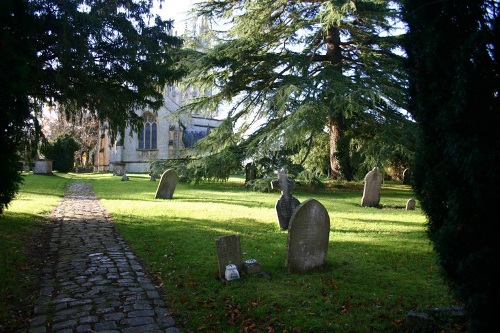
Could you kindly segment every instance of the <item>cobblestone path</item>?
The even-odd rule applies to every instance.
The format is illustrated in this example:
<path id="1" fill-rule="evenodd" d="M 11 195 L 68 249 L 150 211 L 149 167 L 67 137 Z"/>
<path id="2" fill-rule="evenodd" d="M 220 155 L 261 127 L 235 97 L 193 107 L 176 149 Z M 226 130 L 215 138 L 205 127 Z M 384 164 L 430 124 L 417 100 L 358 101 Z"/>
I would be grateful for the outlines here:
<path id="1" fill-rule="evenodd" d="M 164 302 L 143 268 L 127 245 L 117 232 L 107 213 L 96 197 L 89 184 L 83 183 L 73 183 L 68 186 L 63 202 L 50 215 L 56 224 L 51 239 L 48 264 L 43 272 L 44 276 L 39 297 L 35 305 L 34 315 L 31 321 L 30 333 L 47 332 L 61 333 L 72 332 L 122 332 L 126 333 L 141 332 L 162 332 L 173 333 L 179 331 Z"/>

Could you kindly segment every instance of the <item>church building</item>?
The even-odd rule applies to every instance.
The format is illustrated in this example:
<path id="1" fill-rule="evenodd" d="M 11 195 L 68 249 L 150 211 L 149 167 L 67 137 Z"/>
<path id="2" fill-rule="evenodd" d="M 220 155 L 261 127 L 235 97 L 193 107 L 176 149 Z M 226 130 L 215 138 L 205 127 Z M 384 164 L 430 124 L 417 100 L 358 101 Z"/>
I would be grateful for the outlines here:
<path id="1" fill-rule="evenodd" d="M 150 172 L 150 161 L 161 159 L 171 159 L 183 157 L 185 149 L 193 146 L 200 139 L 208 135 L 212 129 L 216 128 L 222 121 L 202 114 L 179 115 L 175 112 L 186 100 L 197 96 L 198 92 L 192 89 L 184 91 L 172 86 L 166 86 L 164 93 L 164 104 L 158 111 L 156 115 L 152 112 L 147 110 L 140 110 L 136 112 L 144 118 L 144 126 L 141 131 L 137 133 L 128 128 L 122 137 L 119 137 L 112 143 L 105 126 L 101 126 L 98 147 L 94 161 L 95 171 L 111 171 L 116 174 L 122 174 L 126 172 Z"/>

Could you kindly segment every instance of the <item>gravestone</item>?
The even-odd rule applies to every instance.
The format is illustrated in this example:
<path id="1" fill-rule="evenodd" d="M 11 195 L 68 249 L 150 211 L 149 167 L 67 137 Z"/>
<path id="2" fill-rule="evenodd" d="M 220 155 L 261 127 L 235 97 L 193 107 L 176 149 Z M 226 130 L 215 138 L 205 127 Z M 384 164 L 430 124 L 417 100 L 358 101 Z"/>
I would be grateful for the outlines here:
<path id="1" fill-rule="evenodd" d="M 235 265 L 238 271 L 242 272 L 241 271 L 243 267 L 242 255 L 240 241 L 240 236 L 236 234 L 232 234 L 234 235 L 222 236 L 216 239 L 215 243 L 218 262 L 219 275 L 220 279 L 224 279 L 225 275 L 226 267 L 231 264 Z"/>
<path id="2" fill-rule="evenodd" d="M 408 200 L 406 204 L 406 210 L 415 210 L 416 204 L 416 203 L 415 199 L 412 198 L 408 199 Z"/>
<path id="3" fill-rule="evenodd" d="M 257 175 L 257 169 L 254 163 L 247 163 L 245 167 L 245 184 L 252 180 L 255 180 Z"/>
<path id="4" fill-rule="evenodd" d="M 35 160 L 34 164 L 33 173 L 35 174 L 48 175 L 52 175 L 52 160 L 44 159 L 38 159 L 40 160 Z"/>
<path id="5" fill-rule="evenodd" d="M 275 208 L 277 212 L 277 216 L 279 225 L 282 230 L 287 230 L 289 226 L 290 219 L 292 215 L 296 208 L 300 205 L 300 201 L 296 198 L 291 195 L 289 189 L 290 187 L 295 186 L 295 181 L 289 180 L 286 176 L 285 170 L 279 170 L 278 173 L 278 181 L 272 181 L 270 186 L 274 189 L 278 189 L 281 191 L 281 195 L 276 203 Z"/>
<path id="6" fill-rule="evenodd" d="M 325 263 L 329 244 L 330 222 L 329 214 L 323 205 L 315 199 L 308 199 L 298 206 L 290 221 L 288 236 L 286 262 L 286 266 L 289 272 L 294 273 L 302 273 L 321 266 Z"/>
<path id="7" fill-rule="evenodd" d="M 363 196 L 361 202 L 361 206 L 374 207 L 378 206 L 380 202 L 380 195 L 382 180 L 382 175 L 378 172 L 378 168 L 376 167 L 371 170 L 371 171 L 367 173 L 364 179 L 365 182 L 364 187 Z"/>
<path id="8" fill-rule="evenodd" d="M 410 173 L 410 168 L 409 170 L 408 168 L 403 171 L 403 184 L 405 185 L 409 185 L 410 183 L 410 178 L 411 174 Z"/>
<path id="9" fill-rule="evenodd" d="M 113 168 L 113 175 L 119 176 L 123 176 L 125 174 L 125 170 L 126 166 L 125 163 L 115 162 L 113 164 L 112 162 Z"/>
<path id="10" fill-rule="evenodd" d="M 172 199 L 177 183 L 179 178 L 176 172 L 172 169 L 167 169 L 162 175 L 159 182 L 156 193 L 155 199 Z"/>

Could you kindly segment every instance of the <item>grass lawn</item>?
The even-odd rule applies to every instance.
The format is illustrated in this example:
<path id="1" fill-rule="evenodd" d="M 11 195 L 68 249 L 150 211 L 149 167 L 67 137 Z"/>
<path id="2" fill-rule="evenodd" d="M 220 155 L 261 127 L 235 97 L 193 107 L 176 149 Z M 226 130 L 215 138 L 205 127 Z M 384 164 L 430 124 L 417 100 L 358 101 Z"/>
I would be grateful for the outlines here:
<path id="1" fill-rule="evenodd" d="M 37 263 L 44 258 L 34 258 L 44 245 L 44 216 L 61 200 L 66 186 L 72 177 L 68 175 L 55 174 L 54 176 L 30 175 L 25 174 L 24 180 L 20 192 L 3 215 L 0 215 L 0 332 L 15 332 L 26 331 L 30 314 L 26 310 L 37 295 L 38 279 L 38 270 Z"/>
<path id="2" fill-rule="evenodd" d="M 102 203 L 111 214 L 118 230 L 162 285 L 178 325 L 185 332 L 395 332 L 404 330 L 404 317 L 411 309 L 456 305 L 439 276 L 435 256 L 425 233 L 425 219 L 418 205 L 415 211 L 404 210 L 406 200 L 412 196 L 411 188 L 397 183 L 385 183 L 382 190 L 381 209 L 360 207 L 362 184 L 346 184 L 317 191 L 293 189 L 291 193 L 302 202 L 308 198 L 318 199 L 326 208 L 331 218 L 330 240 L 326 267 L 307 274 L 289 274 L 285 266 L 287 232 L 279 230 L 274 206 L 280 192 L 264 193 L 245 190 L 242 178 L 235 177 L 224 183 L 204 183 L 198 186 L 178 184 L 173 200 L 154 200 L 157 182 L 151 182 L 146 175 L 129 175 L 130 181 L 124 182 L 108 173 L 46 177 L 29 174 L 18 197 L 0 220 L 0 323 L 11 322 L 12 316 L 21 316 L 11 304 L 29 301 L 34 282 L 26 267 L 26 248 L 28 244 L 36 246 L 33 235 L 41 226 L 38 222 L 59 200 L 68 181 L 85 181 L 91 183 Z M 248 276 L 227 283 L 217 279 L 216 237 L 240 233 L 243 259 L 256 259 L 272 278 L 268 279 L 260 275 Z M 452 325 L 443 325 L 443 331 L 454 332 Z"/>
<path id="3" fill-rule="evenodd" d="M 205 183 L 198 186 L 178 184 L 173 200 L 155 200 L 154 195 L 158 182 L 151 182 L 146 175 L 129 175 L 131 181 L 125 182 L 108 174 L 91 174 L 78 177 L 82 180 L 90 182 L 107 210 L 111 213 L 119 231 L 162 284 L 180 326 L 189 332 L 389 332 L 402 330 L 405 316 L 410 309 L 455 305 L 439 275 L 435 257 L 425 231 L 425 219 L 418 205 L 415 211 L 405 211 L 406 200 L 413 196 L 410 187 L 395 183 L 384 183 L 381 202 L 383 209 L 360 207 L 363 185 L 355 184 L 333 187 L 319 191 L 295 190 L 291 191 L 301 202 L 309 198 L 315 198 L 325 206 L 331 218 L 330 240 L 326 267 L 307 274 L 289 274 L 285 266 L 287 232 L 279 230 L 274 206 L 280 192 L 266 193 L 251 192 L 245 189 L 241 178 L 232 178 L 227 183 Z M 222 282 L 217 278 L 216 237 L 240 233 L 243 259 L 257 259 L 263 268 L 273 278 L 267 279 L 260 275 L 243 277 L 229 282 Z M 454 331 L 449 324 L 444 330 Z"/>

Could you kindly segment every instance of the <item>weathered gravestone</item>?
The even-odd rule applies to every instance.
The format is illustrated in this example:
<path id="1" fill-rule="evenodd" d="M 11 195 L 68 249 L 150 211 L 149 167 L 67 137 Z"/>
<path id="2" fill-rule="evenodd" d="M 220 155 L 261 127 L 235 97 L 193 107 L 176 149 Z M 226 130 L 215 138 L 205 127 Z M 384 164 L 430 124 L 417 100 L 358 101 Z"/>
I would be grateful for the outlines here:
<path id="1" fill-rule="evenodd" d="M 278 173 L 278 181 L 272 181 L 270 186 L 274 189 L 278 189 L 281 191 L 281 195 L 276 203 L 275 208 L 277 212 L 278 223 L 282 230 L 287 230 L 289 227 L 290 218 L 295 210 L 300 204 L 299 200 L 291 195 L 289 189 L 291 186 L 295 186 L 295 182 L 287 178 L 284 170 L 280 170 Z"/>
<path id="2" fill-rule="evenodd" d="M 179 178 L 176 172 L 172 169 L 167 169 L 162 175 L 159 183 L 157 189 L 155 199 L 172 199 L 177 183 Z"/>
<path id="3" fill-rule="evenodd" d="M 365 182 L 364 187 L 363 196 L 361 202 L 361 206 L 375 207 L 379 205 L 380 201 L 380 195 L 382 180 L 382 175 L 378 172 L 378 168 L 376 167 L 371 170 L 371 171 L 367 173 L 364 179 Z"/>
<path id="4" fill-rule="evenodd" d="M 219 274 L 220 279 L 224 279 L 227 265 L 232 264 L 236 266 L 237 270 L 241 272 L 243 265 L 241 248 L 240 241 L 240 236 L 236 234 L 232 234 L 234 235 L 222 236 L 216 239 L 215 243 L 218 262 Z"/>
<path id="5" fill-rule="evenodd" d="M 289 272 L 296 273 L 302 273 L 321 266 L 325 263 L 328 249 L 330 228 L 330 218 L 328 212 L 321 203 L 314 199 L 308 199 L 298 206 L 290 221 L 288 236 L 286 266 Z"/>
<path id="6" fill-rule="evenodd" d="M 412 198 L 408 199 L 408 200 L 406 204 L 406 210 L 415 210 L 416 204 L 416 203 L 415 199 Z"/>

